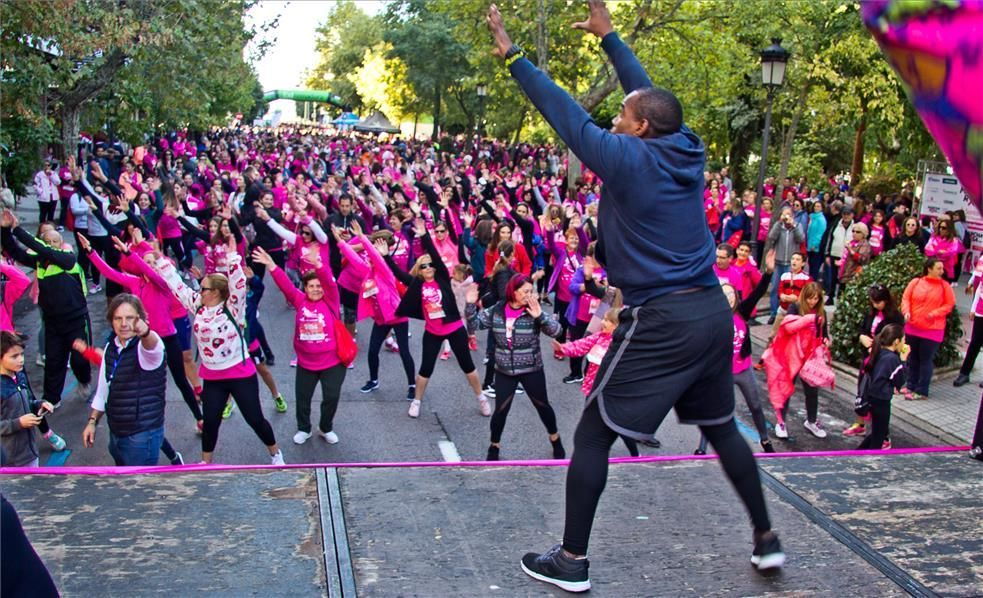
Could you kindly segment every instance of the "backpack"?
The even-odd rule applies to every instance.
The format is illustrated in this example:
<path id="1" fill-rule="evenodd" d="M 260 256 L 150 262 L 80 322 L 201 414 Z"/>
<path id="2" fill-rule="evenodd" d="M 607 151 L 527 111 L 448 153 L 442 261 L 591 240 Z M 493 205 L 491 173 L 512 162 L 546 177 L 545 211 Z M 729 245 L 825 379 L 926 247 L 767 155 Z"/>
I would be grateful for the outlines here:
<path id="1" fill-rule="evenodd" d="M 871 382 L 871 378 L 870 374 L 861 372 L 858 381 L 857 393 L 854 402 L 854 410 L 857 415 L 864 417 L 870 413 L 871 405 L 869 398 L 867 396 Z"/>

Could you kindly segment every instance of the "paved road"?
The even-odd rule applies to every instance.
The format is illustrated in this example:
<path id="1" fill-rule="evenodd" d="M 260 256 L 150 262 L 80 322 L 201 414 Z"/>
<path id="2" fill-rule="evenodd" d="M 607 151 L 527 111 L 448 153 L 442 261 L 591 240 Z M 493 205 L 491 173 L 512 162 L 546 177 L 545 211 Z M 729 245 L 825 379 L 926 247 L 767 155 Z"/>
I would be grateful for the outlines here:
<path id="1" fill-rule="evenodd" d="M 418 421 L 406 416 L 405 382 L 398 356 L 383 350 L 381 357 L 381 388 L 370 394 L 361 394 L 358 389 L 368 379 L 365 355 L 361 353 L 345 381 L 334 429 L 342 441 L 331 447 L 315 436 L 303 446 L 294 445 L 291 438 L 297 429 L 294 414 L 294 370 L 288 366 L 292 353 L 293 314 L 271 281 L 259 312 L 277 359 L 273 374 L 291 409 L 285 414 L 276 414 L 269 392 L 261 385 L 264 411 L 273 426 L 288 463 L 435 461 L 447 459 L 456 452 L 464 460 L 483 460 L 488 445 L 489 419 L 481 416 L 471 392 L 454 359 L 438 363 Z M 852 448 L 859 442 L 837 434 L 852 416 L 852 406 L 824 391 L 820 400 L 822 418 L 831 434 L 826 440 L 815 439 L 797 423 L 804 419 L 804 405 L 799 392 L 792 398 L 791 441 L 775 441 L 779 450 L 835 450 Z M 74 378 L 69 371 L 64 404 L 51 419 L 51 426 L 67 440 L 71 453 L 65 462 L 69 465 L 103 465 L 112 463 L 107 451 L 105 423 L 100 429 L 95 448 L 83 449 L 80 436 L 89 411 L 86 404 L 73 396 Z M 513 407 L 503 438 L 502 459 L 547 459 L 552 453 L 542 425 L 525 395 L 519 395 Z M 567 363 L 553 360 L 546 337 L 543 342 L 550 396 L 569 453 L 583 398 L 578 385 L 565 385 L 560 380 L 569 372 Z M 265 463 L 267 453 L 237 412 L 222 425 L 215 461 L 225 463 Z M 200 443 L 189 411 L 169 381 L 166 436 L 190 463 L 200 459 Z M 644 454 L 690 454 L 696 448 L 700 434 L 693 426 L 680 426 L 672 415 L 658 432 L 662 449 L 642 448 Z M 20 331 L 38 331 L 39 313 L 26 297 L 15 306 L 15 322 Z M 90 312 L 96 339 L 106 339 L 105 298 L 103 293 L 90 297 Z M 38 345 L 32 339 L 27 349 L 28 372 L 36 389 L 41 389 L 41 369 L 34 364 Z M 737 412 L 742 431 L 758 448 L 748 412 L 738 392 Z M 931 441 L 896 429 L 894 446 L 920 446 Z M 367 320 L 358 327 L 358 345 L 364 352 L 372 325 Z M 411 351 L 418 357 L 422 326 L 412 321 Z M 612 455 L 628 455 L 623 445 L 616 443 Z M 41 462 L 48 462 L 50 447 L 44 445 Z M 36 213 L 19 210 L 28 222 Z M 481 337 L 482 350 L 473 354 L 480 364 L 484 343 Z M 764 377 L 758 376 L 764 397 Z"/>

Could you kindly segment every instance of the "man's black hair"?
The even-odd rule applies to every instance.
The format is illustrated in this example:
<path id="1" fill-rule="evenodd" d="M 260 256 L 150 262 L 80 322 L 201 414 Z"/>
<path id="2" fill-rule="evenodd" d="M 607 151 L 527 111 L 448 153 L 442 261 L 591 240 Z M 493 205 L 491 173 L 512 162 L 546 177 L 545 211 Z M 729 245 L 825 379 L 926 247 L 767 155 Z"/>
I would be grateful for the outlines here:
<path id="1" fill-rule="evenodd" d="M 633 104 L 633 108 L 638 119 L 645 119 L 648 123 L 648 136 L 654 137 L 672 134 L 678 132 L 683 123 L 683 112 L 681 104 L 675 95 L 667 89 L 656 87 L 637 89 Z"/>

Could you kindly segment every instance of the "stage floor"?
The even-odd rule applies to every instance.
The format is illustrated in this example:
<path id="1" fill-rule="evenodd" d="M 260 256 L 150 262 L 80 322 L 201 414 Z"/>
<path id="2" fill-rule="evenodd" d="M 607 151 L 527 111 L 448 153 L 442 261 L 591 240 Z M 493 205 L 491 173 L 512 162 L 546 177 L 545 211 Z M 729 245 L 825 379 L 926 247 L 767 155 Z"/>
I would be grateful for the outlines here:
<path id="1" fill-rule="evenodd" d="M 153 594 L 231 596 L 539 596 L 565 593 L 525 577 L 517 563 L 527 550 L 542 551 L 558 541 L 562 535 L 564 467 L 501 467 L 318 468 L 128 476 L 2 476 L 0 486 L 19 514 L 28 535 L 64 596 L 140 596 Z M 880 596 L 923 595 L 968 596 L 983 594 L 983 519 L 980 515 L 981 465 L 959 452 L 855 457 L 800 457 L 761 460 L 770 512 L 789 558 L 782 574 L 764 577 L 750 566 L 750 530 L 746 514 L 715 459 L 613 465 L 598 513 L 590 551 L 593 596 Z"/>

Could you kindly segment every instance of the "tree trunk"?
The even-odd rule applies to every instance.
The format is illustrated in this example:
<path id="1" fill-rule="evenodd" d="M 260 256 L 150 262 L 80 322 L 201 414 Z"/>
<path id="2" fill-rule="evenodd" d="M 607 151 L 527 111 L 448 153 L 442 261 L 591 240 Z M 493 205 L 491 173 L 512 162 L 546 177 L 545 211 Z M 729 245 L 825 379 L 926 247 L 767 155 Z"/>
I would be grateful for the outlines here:
<path id="1" fill-rule="evenodd" d="M 414 140 L 416 138 L 418 125 L 419 115 L 418 113 L 414 113 L 413 136 Z"/>
<path id="2" fill-rule="evenodd" d="M 537 62 L 537 67 L 546 74 L 549 75 L 548 64 L 548 41 L 546 25 L 546 5 L 545 0 L 537 0 L 537 33 L 536 40 Z"/>
<path id="3" fill-rule="evenodd" d="M 868 113 L 867 102 L 865 98 L 861 97 L 861 115 L 860 122 L 856 130 L 854 148 L 851 169 L 850 182 L 851 186 L 855 186 L 860 183 L 860 178 L 863 173 L 863 167 L 865 148 L 865 134 L 868 124 Z"/>
<path id="4" fill-rule="evenodd" d="M 776 182 L 776 189 L 775 198 L 778 199 L 782 197 L 784 181 L 787 176 L 795 137 L 797 132 L 797 127 L 803 115 L 806 106 L 811 84 L 807 83 L 800 91 L 795 112 L 791 122 L 783 140 L 779 176 Z M 775 207 L 779 207 L 780 201 L 774 201 Z"/>
<path id="5" fill-rule="evenodd" d="M 433 110 L 433 118 L 434 122 L 433 124 L 432 139 L 436 141 L 438 138 L 440 125 L 441 109 L 441 90 L 439 84 L 435 90 L 435 98 Z"/>
<path id="6" fill-rule="evenodd" d="M 568 161 L 567 182 L 567 192 L 564 198 L 575 198 L 576 183 L 581 177 L 581 173 L 582 161 L 573 152 L 568 149 L 567 154 Z"/>
<path id="7" fill-rule="evenodd" d="M 62 143 L 65 156 L 77 156 L 77 152 L 80 134 L 80 118 L 81 108 L 76 105 L 64 105 L 61 110 L 62 130 Z"/>

